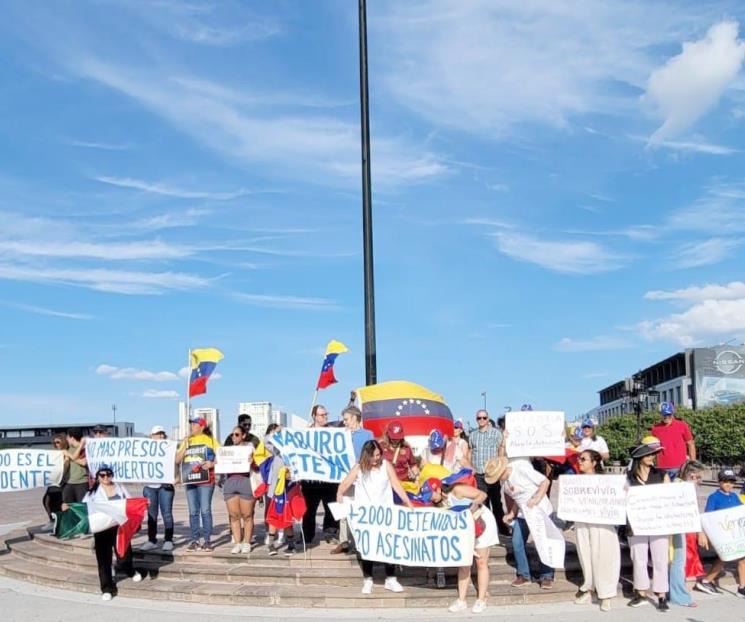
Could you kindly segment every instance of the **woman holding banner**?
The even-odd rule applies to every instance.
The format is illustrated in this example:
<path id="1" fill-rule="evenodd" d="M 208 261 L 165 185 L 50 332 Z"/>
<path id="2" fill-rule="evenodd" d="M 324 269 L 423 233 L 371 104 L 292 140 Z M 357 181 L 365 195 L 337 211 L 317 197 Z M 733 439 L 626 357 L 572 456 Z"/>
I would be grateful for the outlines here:
<path id="1" fill-rule="evenodd" d="M 232 446 L 246 446 L 249 471 L 227 474 L 223 487 L 223 493 L 229 517 L 230 527 L 234 543 L 230 554 L 238 554 L 251 555 L 251 538 L 253 533 L 255 500 L 252 489 L 250 477 L 250 465 L 253 459 L 254 447 L 250 437 L 249 428 L 239 425 L 234 428 L 231 434 Z"/>
<path id="2" fill-rule="evenodd" d="M 337 492 L 337 503 L 343 503 L 343 495 L 353 484 L 355 488 L 354 502 L 358 503 L 381 504 L 393 504 L 393 491 L 407 507 L 414 508 L 413 504 L 404 490 L 391 464 L 383 459 L 383 450 L 380 443 L 374 439 L 364 443 L 359 461 L 339 485 Z M 359 557 L 364 578 L 363 583 L 362 594 L 371 594 L 373 589 L 373 580 L 372 576 L 373 562 Z M 398 581 L 395 575 L 395 568 L 393 564 L 384 564 L 386 578 L 384 588 L 393 592 L 402 592 L 403 588 Z"/>
<path id="3" fill-rule="evenodd" d="M 669 550 L 668 535 L 650 536 L 634 536 L 631 527 L 627 525 L 628 540 L 633 567 L 633 584 L 635 592 L 634 598 L 627 605 L 631 607 L 637 607 L 648 603 L 646 594 L 650 587 L 650 582 L 647 565 L 651 555 L 653 570 L 651 587 L 658 597 L 658 609 L 663 612 L 670 611 L 666 595 L 669 589 L 668 576 Z M 648 436 L 642 440 L 642 444 L 632 451 L 632 463 L 628 475 L 628 486 L 634 486 L 670 483 L 666 470 L 655 468 L 656 456 L 663 448 L 656 437 Z"/>
<path id="4" fill-rule="evenodd" d="M 600 603 L 600 611 L 611 611 L 611 599 L 616 597 L 620 574 L 621 560 L 619 540 L 615 526 L 611 525 L 575 522 L 576 545 L 584 580 L 576 595 L 575 604 L 586 604 L 592 601 L 592 591 L 595 591 Z M 580 474 L 592 475 L 604 473 L 601 454 L 593 450 L 581 451 L 578 461 Z"/>

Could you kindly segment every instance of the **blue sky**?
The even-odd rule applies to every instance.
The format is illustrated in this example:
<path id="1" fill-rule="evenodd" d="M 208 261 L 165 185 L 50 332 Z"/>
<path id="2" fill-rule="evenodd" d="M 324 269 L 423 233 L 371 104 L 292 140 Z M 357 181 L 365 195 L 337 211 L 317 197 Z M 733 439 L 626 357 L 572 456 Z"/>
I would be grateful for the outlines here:
<path id="1" fill-rule="evenodd" d="M 226 354 L 207 393 L 193 402 L 233 415 L 239 401 L 269 400 L 288 411 L 307 412 L 328 339 L 339 339 L 351 349 L 336 362 L 338 383 L 319 397 L 335 413 L 345 404 L 349 389 L 364 384 L 359 127 L 356 2 L 239 2 L 94 0 L 5 3 L 0 10 L 0 219 L 0 350 L 6 370 L 0 383 L 1 423 L 107 420 L 115 402 L 120 419 L 135 421 L 139 429 L 175 423 L 188 347 L 218 347 Z M 597 390 L 683 347 L 745 339 L 745 81 L 743 74 L 745 10 L 739 2 L 525 2 L 373 1 L 368 9 L 379 380 L 413 380 L 443 394 L 456 415 L 471 419 L 485 390 L 491 411 L 525 403 L 578 415 L 597 404 Z"/>

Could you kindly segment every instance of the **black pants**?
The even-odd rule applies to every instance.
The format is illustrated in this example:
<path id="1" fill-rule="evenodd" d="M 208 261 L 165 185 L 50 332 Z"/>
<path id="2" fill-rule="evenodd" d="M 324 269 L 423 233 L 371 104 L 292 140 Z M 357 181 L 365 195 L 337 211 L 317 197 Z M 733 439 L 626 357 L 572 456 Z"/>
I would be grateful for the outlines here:
<path id="1" fill-rule="evenodd" d="M 375 562 L 358 558 L 361 566 L 364 578 L 372 578 L 373 566 Z M 393 564 L 383 563 L 384 567 L 385 573 L 386 578 L 393 577 L 395 576 L 395 568 Z"/>
<path id="2" fill-rule="evenodd" d="M 308 544 L 312 543 L 315 537 L 316 525 L 316 516 L 319 504 L 323 504 L 324 509 L 323 530 L 338 530 L 339 525 L 338 521 L 334 520 L 328 504 L 336 501 L 336 491 L 339 484 L 323 482 L 305 481 L 302 484 L 302 490 L 305 500 L 307 509 L 303 517 L 302 528 L 305 541 Z"/>
<path id="3" fill-rule="evenodd" d="M 67 503 L 82 502 L 83 498 L 87 493 L 89 489 L 88 482 L 84 483 L 73 483 L 75 484 L 66 483 L 62 488 L 62 502 Z"/>
<path id="4" fill-rule="evenodd" d="M 112 566 L 113 556 L 115 552 L 116 538 L 118 527 L 113 527 L 104 531 L 94 534 L 94 546 L 98 569 L 100 584 L 102 593 L 110 593 L 114 596 L 117 592 L 112 572 Z M 130 577 L 134 576 L 135 572 L 133 564 L 131 545 L 127 550 L 125 556 L 121 559 L 117 554 L 117 571 L 120 571 Z"/>
<path id="5" fill-rule="evenodd" d="M 499 533 L 505 535 L 510 532 L 504 522 L 504 511 L 501 498 L 501 485 L 499 481 L 489 485 L 485 480 L 484 475 L 476 473 L 477 488 L 487 494 L 487 502 L 491 510 L 495 517 Z"/>
<path id="6" fill-rule="evenodd" d="M 51 521 L 53 513 L 57 512 L 61 512 L 62 498 L 62 489 L 57 486 L 51 486 L 46 489 L 46 491 L 42 501 L 44 508 L 48 515 Z"/>

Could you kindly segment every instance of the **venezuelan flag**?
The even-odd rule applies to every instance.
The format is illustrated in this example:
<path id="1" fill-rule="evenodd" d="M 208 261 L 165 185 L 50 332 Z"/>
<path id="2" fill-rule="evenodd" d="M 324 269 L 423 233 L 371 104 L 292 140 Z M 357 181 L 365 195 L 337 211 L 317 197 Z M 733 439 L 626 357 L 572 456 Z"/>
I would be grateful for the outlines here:
<path id="1" fill-rule="evenodd" d="M 323 389 L 337 382 L 335 377 L 333 368 L 335 361 L 339 354 L 347 352 L 348 348 L 342 343 L 336 340 L 332 340 L 328 343 L 317 385 L 317 389 Z"/>
<path id="2" fill-rule="evenodd" d="M 191 373 L 189 385 L 189 397 L 204 394 L 207 390 L 207 382 L 210 376 L 213 372 L 218 362 L 224 358 L 222 352 L 215 348 L 205 348 L 199 349 L 191 350 Z"/>
<path id="3" fill-rule="evenodd" d="M 372 432 L 377 437 L 382 436 L 390 422 L 395 420 L 401 422 L 406 436 L 427 436 L 435 427 L 448 436 L 453 436 L 453 419 L 452 414 L 443 397 L 422 386 L 406 381 L 391 381 L 357 389 L 364 427 Z"/>

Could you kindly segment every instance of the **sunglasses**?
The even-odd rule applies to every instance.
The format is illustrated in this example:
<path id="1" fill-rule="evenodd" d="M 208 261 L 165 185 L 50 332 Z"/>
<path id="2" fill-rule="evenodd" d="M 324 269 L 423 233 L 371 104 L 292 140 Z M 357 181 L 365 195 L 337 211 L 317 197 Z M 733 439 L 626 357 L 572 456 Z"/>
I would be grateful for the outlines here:
<path id="1" fill-rule="evenodd" d="M 237 432 L 234 432 L 230 435 L 233 437 L 242 437 L 243 435 L 241 433 Z"/>
<path id="2" fill-rule="evenodd" d="M 103 472 L 99 473 L 99 476 L 102 477 L 112 478 L 113 477 L 113 473 L 111 472 Z"/>
<path id="3" fill-rule="evenodd" d="M 323 412 L 325 413 L 316 413 L 316 417 L 327 417 L 327 413 Z"/>
<path id="4" fill-rule="evenodd" d="M 477 419 L 475 420 L 487 420 L 488 418 L 489 417 L 480 416 L 475 418 Z"/>

